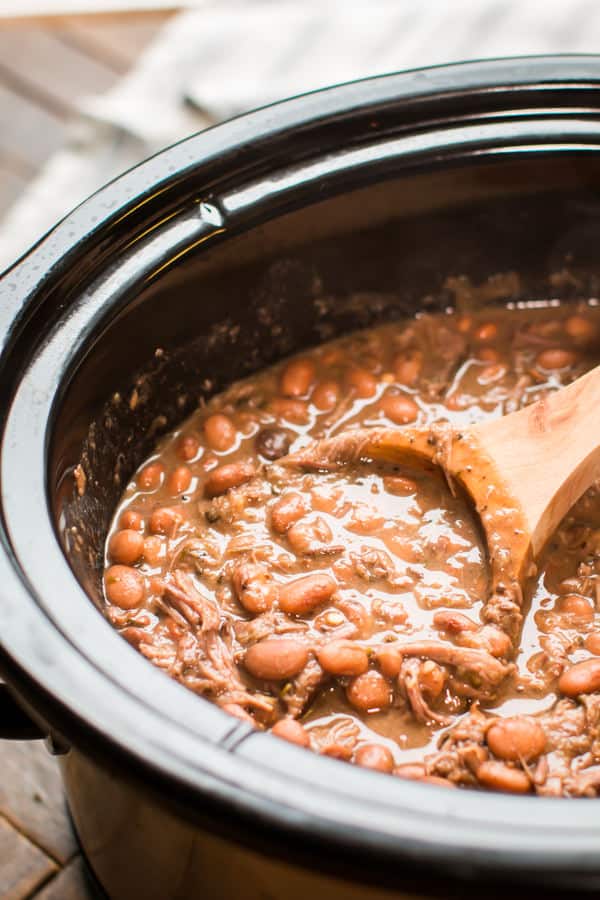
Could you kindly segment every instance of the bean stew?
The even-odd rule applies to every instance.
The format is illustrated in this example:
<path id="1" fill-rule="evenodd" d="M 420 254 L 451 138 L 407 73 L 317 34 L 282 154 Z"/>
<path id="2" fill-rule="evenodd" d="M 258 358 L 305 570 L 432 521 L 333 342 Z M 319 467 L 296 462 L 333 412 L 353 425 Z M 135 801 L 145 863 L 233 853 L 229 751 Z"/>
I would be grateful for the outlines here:
<path id="1" fill-rule="evenodd" d="M 539 563 L 533 591 L 519 611 L 517 635 L 487 603 L 488 579 L 485 544 L 467 499 L 431 464 L 390 465 L 364 458 L 350 466 L 294 466 L 283 458 L 321 438 L 372 426 L 426 425 L 441 422 L 464 424 L 510 413 L 561 387 L 600 362 L 600 312 L 593 302 L 429 315 L 364 330 L 307 351 L 231 386 L 197 410 L 178 430 L 163 439 L 126 488 L 106 544 L 105 613 L 124 638 L 171 677 L 255 727 L 322 754 L 400 777 L 443 785 L 558 796 L 598 796 L 600 785 L 600 495 L 596 485 L 575 505 L 549 543 Z"/>

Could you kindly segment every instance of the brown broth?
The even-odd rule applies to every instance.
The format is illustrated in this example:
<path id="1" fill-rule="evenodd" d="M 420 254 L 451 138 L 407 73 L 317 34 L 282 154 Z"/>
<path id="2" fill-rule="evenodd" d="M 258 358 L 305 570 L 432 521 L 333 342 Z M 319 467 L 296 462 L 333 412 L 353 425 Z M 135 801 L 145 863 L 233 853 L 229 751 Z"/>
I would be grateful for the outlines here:
<path id="1" fill-rule="evenodd" d="M 599 627 L 600 497 L 593 487 L 569 514 L 545 551 L 511 675 L 510 650 L 489 651 L 509 675 L 490 684 L 459 662 L 432 663 L 427 651 L 404 663 L 401 675 L 386 675 L 379 654 L 382 647 L 425 641 L 484 652 L 490 632 L 478 616 L 488 587 L 484 545 L 465 499 L 452 494 L 439 471 L 385 466 L 368 461 L 347 470 L 305 473 L 279 466 L 277 457 L 348 429 L 380 425 L 468 424 L 509 413 L 566 384 L 600 361 L 600 311 L 589 304 L 428 316 L 366 330 L 320 346 L 231 386 L 164 439 L 125 490 L 107 542 L 107 614 L 115 626 L 147 657 L 185 685 L 263 728 L 291 715 L 301 721 L 312 749 L 351 759 L 365 743 L 388 747 L 396 765 L 425 761 L 422 777 L 442 777 L 452 783 L 502 788 L 502 781 L 478 776 L 478 756 L 511 767 L 525 764 L 491 751 L 484 738 L 492 717 L 533 716 L 549 734 L 545 777 L 526 774 L 538 793 L 578 793 L 572 778 L 596 761 L 588 746 L 579 753 L 556 742 L 549 712 L 560 695 L 557 679 L 571 664 L 600 655 L 600 638 L 583 643 Z M 390 702 L 362 709 L 351 690 L 359 675 L 316 672 L 323 645 L 343 638 L 368 657 L 368 671 L 387 678 Z M 247 650 L 269 638 L 285 638 L 310 660 L 290 676 L 259 677 L 284 661 L 269 658 L 245 667 Z M 310 574 L 334 579 L 335 593 L 302 612 L 280 611 L 285 584 Z M 244 574 L 251 571 L 262 589 L 247 602 L 268 602 L 268 609 L 250 609 L 240 602 Z M 301 512 L 284 527 L 275 528 L 276 503 L 293 494 Z M 440 629 L 433 616 L 438 612 L 467 615 L 466 629 Z M 131 533 L 115 541 L 127 513 L 140 517 Z M 133 582 L 118 582 L 111 563 L 134 571 Z M 579 715 L 576 699 L 562 700 L 566 715 Z M 207 639 L 208 620 L 217 616 L 219 624 Z M 407 687 L 411 678 L 419 685 L 411 695 Z"/>

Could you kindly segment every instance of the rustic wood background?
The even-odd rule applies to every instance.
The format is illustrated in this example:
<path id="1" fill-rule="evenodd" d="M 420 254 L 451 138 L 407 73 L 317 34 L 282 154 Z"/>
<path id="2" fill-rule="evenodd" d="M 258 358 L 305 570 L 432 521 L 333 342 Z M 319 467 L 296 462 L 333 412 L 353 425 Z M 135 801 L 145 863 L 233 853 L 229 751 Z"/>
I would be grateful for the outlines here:
<path id="1" fill-rule="evenodd" d="M 129 69 L 166 19 L 168 14 L 72 17 L 25 23 L 0 25 L 0 218 L 52 153 L 64 143 L 69 121 L 83 96 L 103 93 Z M 68 818 L 57 763 L 41 742 L 0 742 L 0 900 L 86 900 L 95 896 L 89 883 Z"/>

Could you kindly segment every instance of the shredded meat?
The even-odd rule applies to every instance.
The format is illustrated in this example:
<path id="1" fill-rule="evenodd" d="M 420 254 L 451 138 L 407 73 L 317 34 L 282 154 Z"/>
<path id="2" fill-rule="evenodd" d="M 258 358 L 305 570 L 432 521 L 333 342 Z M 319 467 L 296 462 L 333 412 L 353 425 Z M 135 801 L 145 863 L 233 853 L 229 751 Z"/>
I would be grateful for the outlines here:
<path id="1" fill-rule="evenodd" d="M 315 658 L 309 660 L 300 674 L 284 688 L 282 699 L 290 716 L 297 717 L 302 714 L 325 679 L 325 673 Z"/>
<path id="2" fill-rule="evenodd" d="M 412 711 L 417 721 L 427 724 L 434 722 L 443 725 L 448 725 L 451 721 L 450 717 L 436 712 L 427 704 L 419 684 L 419 676 L 420 664 L 417 659 L 410 658 L 403 661 L 399 677 L 399 682 L 404 690 Z"/>

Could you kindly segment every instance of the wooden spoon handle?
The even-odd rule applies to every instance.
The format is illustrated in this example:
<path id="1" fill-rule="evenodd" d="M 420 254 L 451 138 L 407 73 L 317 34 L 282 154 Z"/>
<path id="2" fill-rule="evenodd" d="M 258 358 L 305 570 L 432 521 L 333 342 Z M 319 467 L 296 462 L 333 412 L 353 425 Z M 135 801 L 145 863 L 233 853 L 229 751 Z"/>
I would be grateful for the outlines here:
<path id="1" fill-rule="evenodd" d="M 569 509 L 600 475 L 600 365 L 566 387 L 515 413 L 470 429 L 482 451 L 493 461 L 496 471 L 506 490 L 520 505 L 531 542 L 533 557 L 537 555 Z"/>

